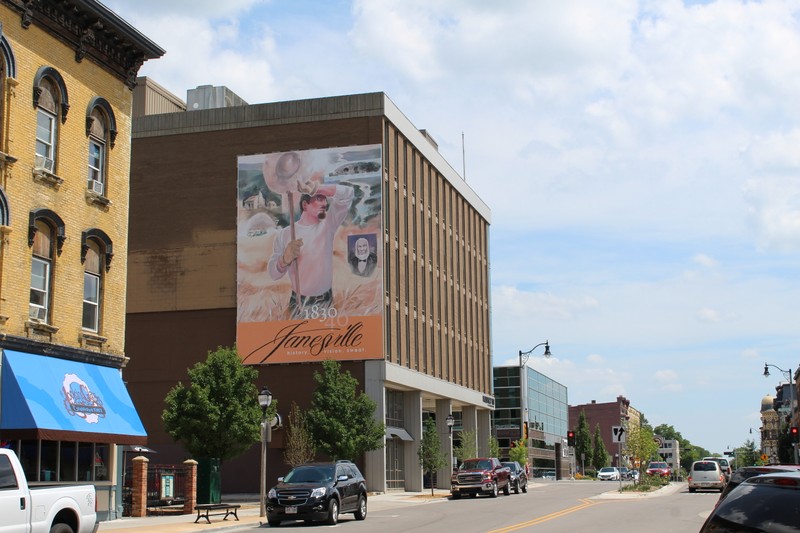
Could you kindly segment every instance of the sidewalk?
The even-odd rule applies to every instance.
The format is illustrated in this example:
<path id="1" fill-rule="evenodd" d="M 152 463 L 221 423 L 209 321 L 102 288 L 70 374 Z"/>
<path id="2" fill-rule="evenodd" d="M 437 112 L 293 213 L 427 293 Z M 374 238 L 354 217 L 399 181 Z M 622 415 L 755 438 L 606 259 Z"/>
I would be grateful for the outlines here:
<path id="1" fill-rule="evenodd" d="M 243 494 L 233 494 L 223 495 L 222 500 L 227 503 L 237 503 L 241 505 L 238 511 L 239 522 L 230 517 L 224 521 L 222 516 L 210 517 L 211 525 L 202 517 L 196 524 L 197 513 L 178 515 L 150 516 L 139 518 L 125 517 L 116 520 L 100 522 L 99 532 L 129 533 L 156 532 L 163 533 L 184 533 L 206 531 L 231 531 L 245 527 L 258 526 L 261 522 L 266 528 L 266 517 L 259 517 L 260 509 L 257 495 Z M 450 491 L 436 489 L 432 497 L 430 490 L 423 492 L 393 492 L 368 494 L 369 510 L 413 503 L 421 503 L 443 501 L 449 496 Z"/>

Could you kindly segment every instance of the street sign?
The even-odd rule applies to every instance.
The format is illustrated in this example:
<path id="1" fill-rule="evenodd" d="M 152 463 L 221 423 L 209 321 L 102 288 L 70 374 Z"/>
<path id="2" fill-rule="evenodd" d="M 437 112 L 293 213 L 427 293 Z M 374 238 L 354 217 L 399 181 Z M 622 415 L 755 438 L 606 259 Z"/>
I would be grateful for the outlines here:
<path id="1" fill-rule="evenodd" d="M 767 455 L 766 454 L 762 454 L 761 456 L 761 460 L 764 462 L 765 462 L 769 459 Z"/>
<path id="2" fill-rule="evenodd" d="M 626 443 L 626 429 L 622 426 L 612 426 L 612 442 L 619 443 Z"/>

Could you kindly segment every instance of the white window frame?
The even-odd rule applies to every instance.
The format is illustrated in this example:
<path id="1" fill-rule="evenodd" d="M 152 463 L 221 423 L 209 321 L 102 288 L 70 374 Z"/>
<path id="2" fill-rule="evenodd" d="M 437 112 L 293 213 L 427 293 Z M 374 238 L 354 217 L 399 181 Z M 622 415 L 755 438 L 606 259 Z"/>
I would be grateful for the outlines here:
<path id="1" fill-rule="evenodd" d="M 95 137 L 89 137 L 88 167 L 88 180 L 87 185 L 88 189 L 96 192 L 93 186 L 93 182 L 98 182 L 102 184 L 102 192 L 97 194 L 105 195 L 105 174 L 106 152 L 106 147 L 105 142 Z M 99 161 L 96 161 L 92 150 L 93 147 L 96 147 Z"/>
<path id="2" fill-rule="evenodd" d="M 36 140 L 36 155 L 51 159 L 55 161 L 55 146 L 57 119 L 55 115 L 40 107 L 37 111 Z M 49 121 L 49 128 L 47 128 L 49 138 L 44 138 L 40 136 L 40 120 L 43 118 Z"/>
<path id="3" fill-rule="evenodd" d="M 32 308 L 45 309 L 45 320 L 49 315 L 50 293 L 50 274 L 52 265 L 50 260 L 36 256 L 32 256 L 31 281 L 30 286 L 31 296 L 29 299 L 29 303 Z M 44 287 L 35 286 L 36 277 L 35 266 L 37 264 L 44 267 L 43 280 Z M 43 304 L 35 302 L 33 297 L 34 293 L 42 295 Z"/>
<path id="4" fill-rule="evenodd" d="M 100 304 L 100 292 L 102 279 L 100 275 L 86 271 L 84 273 L 84 288 L 82 320 L 82 328 L 90 331 L 99 332 Z M 87 324 L 87 311 L 92 309 L 93 315 L 91 324 Z M 94 280 L 94 289 L 92 292 L 89 281 Z M 94 293 L 92 294 L 87 294 L 87 291 Z"/>

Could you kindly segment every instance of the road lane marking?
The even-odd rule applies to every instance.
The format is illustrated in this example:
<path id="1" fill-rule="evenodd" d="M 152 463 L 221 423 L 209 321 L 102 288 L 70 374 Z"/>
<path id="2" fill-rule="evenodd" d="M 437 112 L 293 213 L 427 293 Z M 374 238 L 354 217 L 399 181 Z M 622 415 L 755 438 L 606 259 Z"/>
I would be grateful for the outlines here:
<path id="1" fill-rule="evenodd" d="M 590 499 L 580 499 L 581 504 L 546 515 L 539 517 L 535 519 L 498 529 L 492 530 L 488 533 L 506 533 L 518 530 L 527 527 L 533 526 L 576 512 L 589 507 L 602 503 L 598 501 L 594 501 Z"/>

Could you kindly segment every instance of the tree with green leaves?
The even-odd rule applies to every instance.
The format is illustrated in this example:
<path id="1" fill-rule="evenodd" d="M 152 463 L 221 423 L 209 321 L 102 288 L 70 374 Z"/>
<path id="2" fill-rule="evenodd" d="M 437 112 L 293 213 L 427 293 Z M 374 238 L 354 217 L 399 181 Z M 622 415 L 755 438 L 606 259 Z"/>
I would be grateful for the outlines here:
<path id="1" fill-rule="evenodd" d="M 509 450 L 509 457 L 510 461 L 515 461 L 519 463 L 524 469 L 528 462 L 528 450 L 527 445 L 524 438 L 513 442 L 515 444 Z"/>
<path id="2" fill-rule="evenodd" d="M 441 443 L 436 427 L 435 421 L 430 417 L 425 420 L 423 428 L 423 435 L 417 452 L 421 467 L 424 473 L 428 475 L 431 480 L 431 493 L 432 497 L 434 493 L 434 477 L 437 471 L 448 466 L 449 462 L 446 457 L 445 452 L 442 448 Z"/>
<path id="3" fill-rule="evenodd" d="M 477 457 L 477 435 L 475 430 L 462 430 L 460 433 L 460 440 L 458 444 L 454 449 L 454 454 L 459 462 L 463 462 L 464 460 Z"/>
<path id="4" fill-rule="evenodd" d="M 501 452 L 499 443 L 497 439 L 491 434 L 488 439 L 488 444 L 489 456 L 492 457 L 499 458 Z"/>
<path id="5" fill-rule="evenodd" d="M 308 427 L 306 416 L 295 402 L 293 402 L 287 419 L 287 423 L 285 431 L 285 442 L 284 459 L 285 463 L 291 466 L 295 466 L 309 462 L 315 458 L 316 452 L 315 445 Z"/>
<path id="6" fill-rule="evenodd" d="M 334 460 L 343 459 L 355 461 L 365 453 L 383 447 L 385 439 L 385 425 L 375 419 L 376 403 L 363 392 L 357 392 L 358 381 L 348 372 L 342 372 L 340 363 L 334 360 L 327 360 L 322 363 L 322 372 L 313 372 L 317 386 L 312 396 L 312 404 L 305 416 L 317 449 Z"/>
<path id="7" fill-rule="evenodd" d="M 585 413 L 582 409 L 578 419 L 578 425 L 575 431 L 575 438 L 576 442 L 575 449 L 575 453 L 576 461 L 581 461 L 581 466 L 583 470 L 586 464 L 593 465 L 593 450 L 590 430 Z"/>
<path id="8" fill-rule="evenodd" d="M 162 420 L 165 428 L 175 441 L 180 442 L 193 457 L 219 459 L 220 463 L 240 455 L 260 439 L 260 427 L 262 412 L 257 400 L 258 390 L 254 382 L 258 374 L 253 367 L 243 365 L 235 348 L 218 347 L 216 351 L 209 352 L 206 361 L 197 363 L 188 372 L 190 382 L 187 387 L 180 382 L 170 390 L 165 399 L 166 406 L 162 414 Z M 269 419 L 275 414 L 277 405 L 275 400 L 270 407 Z"/>
<path id="9" fill-rule="evenodd" d="M 595 428 L 594 439 L 594 446 L 592 456 L 592 464 L 597 471 L 608 465 L 609 455 L 605 447 L 601 434 L 599 422 Z"/>
<path id="10" fill-rule="evenodd" d="M 648 425 L 638 426 L 634 424 L 630 424 L 627 431 L 625 448 L 629 456 L 632 465 L 638 465 L 638 469 L 641 474 L 646 467 L 650 459 L 658 450 L 658 446 L 653 437 L 653 432 Z"/>

